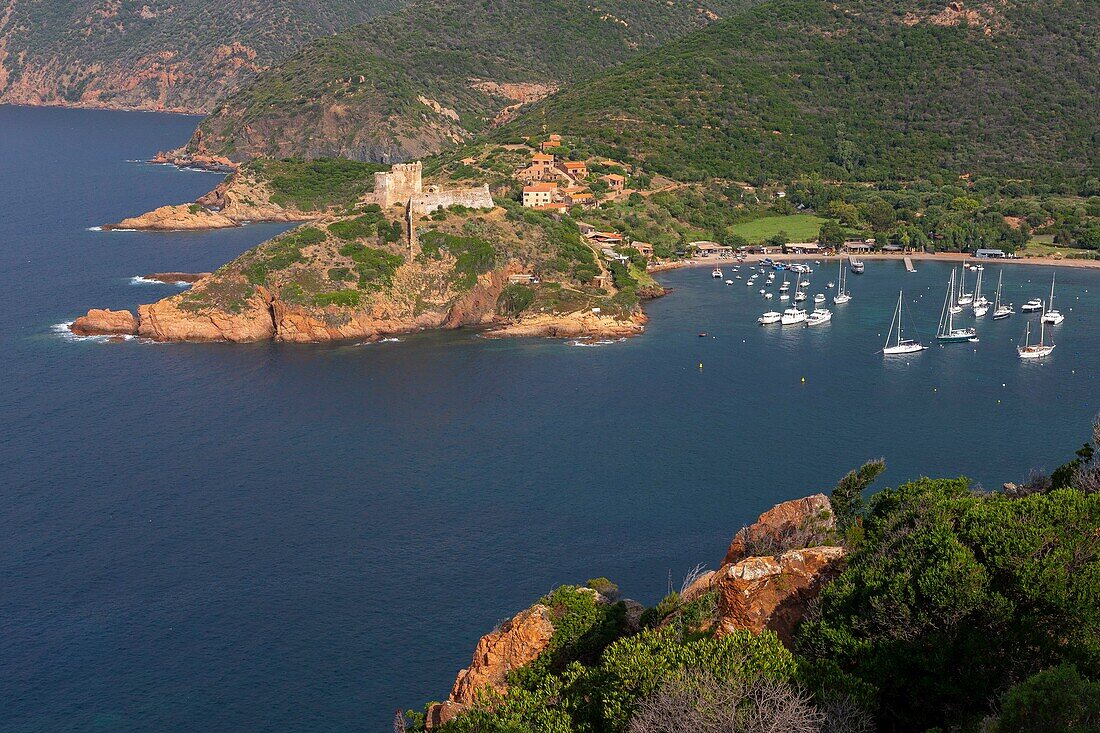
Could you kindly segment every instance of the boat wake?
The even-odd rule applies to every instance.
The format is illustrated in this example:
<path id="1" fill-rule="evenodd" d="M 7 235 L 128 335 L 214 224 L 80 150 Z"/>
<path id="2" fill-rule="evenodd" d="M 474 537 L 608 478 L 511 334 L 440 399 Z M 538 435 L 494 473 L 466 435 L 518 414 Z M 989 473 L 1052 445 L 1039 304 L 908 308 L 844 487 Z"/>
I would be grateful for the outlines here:
<path id="1" fill-rule="evenodd" d="M 173 285 L 179 287 L 187 287 L 191 285 L 189 282 L 182 280 L 170 282 L 148 278 L 141 276 L 134 276 L 130 278 L 130 284 L 135 286 L 152 285 Z"/>
<path id="2" fill-rule="evenodd" d="M 573 347 L 594 347 L 610 345 L 626 341 L 625 337 L 615 339 L 576 339 L 567 342 L 567 345 Z"/>

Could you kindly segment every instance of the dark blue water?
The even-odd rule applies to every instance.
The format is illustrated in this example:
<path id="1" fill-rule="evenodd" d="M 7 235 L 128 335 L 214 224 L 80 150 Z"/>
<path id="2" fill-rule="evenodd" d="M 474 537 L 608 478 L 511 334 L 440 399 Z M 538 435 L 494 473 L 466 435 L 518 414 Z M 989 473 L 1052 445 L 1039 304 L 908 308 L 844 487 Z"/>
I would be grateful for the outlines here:
<path id="1" fill-rule="evenodd" d="M 948 269 L 926 263 L 907 275 L 899 264 L 869 263 L 867 274 L 850 282 L 856 299 L 819 331 L 763 329 L 753 323 L 766 304 L 752 289 L 718 284 L 705 269 L 667 274 L 673 295 L 651 305 L 651 328 L 643 338 L 600 348 L 573 348 L 554 341 L 484 341 L 467 332 L 410 337 L 398 345 L 161 345 L 68 340 L 50 329 L 93 306 L 130 307 L 176 292 L 171 286 L 134 286 L 129 278 L 149 271 L 211 269 L 279 230 L 261 226 L 208 234 L 101 233 L 85 229 L 168 202 L 188 201 L 213 186 L 219 177 L 127 162 L 184 142 L 195 119 L 163 115 L 0 108 L 0 345 L 4 349 L 0 455 L 0 731 L 346 731 L 387 730 L 393 709 L 443 697 L 479 635 L 556 584 L 607 574 L 633 596 L 651 603 L 698 562 L 716 563 L 734 530 L 777 501 L 828 488 L 843 472 L 872 456 L 888 457 L 887 484 L 924 474 L 969 475 L 989 486 L 1023 477 L 1032 466 L 1054 467 L 1086 438 L 1088 420 L 1097 409 L 1099 272 L 1059 270 L 1061 306 L 1069 318 L 1055 333 L 1059 347 L 1046 365 L 1022 365 L 1013 350 L 1024 320 L 980 324 L 982 343 L 935 350 L 887 365 L 878 353 L 899 286 L 906 287 L 925 338 L 933 333 Z M 1006 266 L 1006 288 L 1017 303 L 1045 293 L 1049 270 Z M 812 292 L 835 274 L 819 271 Z"/>

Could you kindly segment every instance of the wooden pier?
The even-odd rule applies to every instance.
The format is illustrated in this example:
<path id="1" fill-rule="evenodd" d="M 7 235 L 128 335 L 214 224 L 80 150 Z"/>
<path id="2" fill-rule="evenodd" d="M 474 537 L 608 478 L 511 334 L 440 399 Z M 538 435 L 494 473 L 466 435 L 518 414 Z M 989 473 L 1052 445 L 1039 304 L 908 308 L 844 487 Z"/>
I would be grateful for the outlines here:
<path id="1" fill-rule="evenodd" d="M 911 258 L 908 256 L 904 256 L 904 262 L 905 266 L 908 272 L 916 272 L 916 269 Z"/>

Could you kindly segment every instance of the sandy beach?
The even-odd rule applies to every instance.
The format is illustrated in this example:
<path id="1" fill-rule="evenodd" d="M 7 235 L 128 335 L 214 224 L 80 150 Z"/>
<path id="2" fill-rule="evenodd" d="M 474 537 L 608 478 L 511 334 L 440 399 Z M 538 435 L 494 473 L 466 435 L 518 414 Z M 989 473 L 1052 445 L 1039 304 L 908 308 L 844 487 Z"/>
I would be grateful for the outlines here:
<path id="1" fill-rule="evenodd" d="M 978 263 L 996 265 L 1009 264 L 1044 265 L 1075 268 L 1094 269 L 1100 268 L 1100 260 L 1091 260 L 1047 257 L 979 259 L 965 253 L 915 253 L 907 255 L 899 253 L 858 254 L 859 259 L 869 262 L 891 260 L 902 261 L 907 256 L 914 261 L 932 261 Z M 689 260 L 662 263 L 648 268 L 648 272 L 653 273 L 686 267 L 699 267 L 732 264 L 738 264 L 735 257 L 700 257 Z M 758 262 L 768 257 L 777 261 L 802 261 L 811 260 L 832 261 L 837 259 L 838 255 L 762 255 L 755 254 L 745 256 L 744 262 Z M 839 255 L 843 258 L 849 255 Z"/>

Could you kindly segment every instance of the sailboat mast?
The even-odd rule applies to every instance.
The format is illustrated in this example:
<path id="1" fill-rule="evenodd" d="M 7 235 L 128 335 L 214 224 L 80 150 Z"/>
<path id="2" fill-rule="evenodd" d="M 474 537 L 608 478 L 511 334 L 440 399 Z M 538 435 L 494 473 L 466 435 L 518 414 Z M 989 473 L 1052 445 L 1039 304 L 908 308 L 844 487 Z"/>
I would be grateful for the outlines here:
<path id="1" fill-rule="evenodd" d="M 1044 309 L 1044 314 L 1049 310 L 1053 310 L 1054 294 L 1055 287 L 1056 271 L 1052 275 L 1052 284 L 1050 297 L 1049 301 L 1047 305 L 1047 309 Z"/>
<path id="2" fill-rule="evenodd" d="M 897 309 L 898 324 L 897 341 L 897 345 L 900 345 L 902 338 L 902 328 L 903 330 L 902 322 L 903 318 L 902 309 L 902 299 L 903 295 L 902 291 L 899 291 L 899 299 Z"/>
<path id="3" fill-rule="evenodd" d="M 947 326 L 950 315 L 950 306 L 954 293 L 955 287 L 954 270 L 952 270 L 949 282 L 949 287 L 946 295 L 939 326 L 939 336 L 946 336 L 949 330 L 945 328 Z"/>
<path id="4" fill-rule="evenodd" d="M 1001 303 L 1001 292 L 1003 277 L 1003 270 L 999 271 L 998 285 L 996 291 L 995 297 L 994 310 L 995 312 L 1000 309 Z"/>

